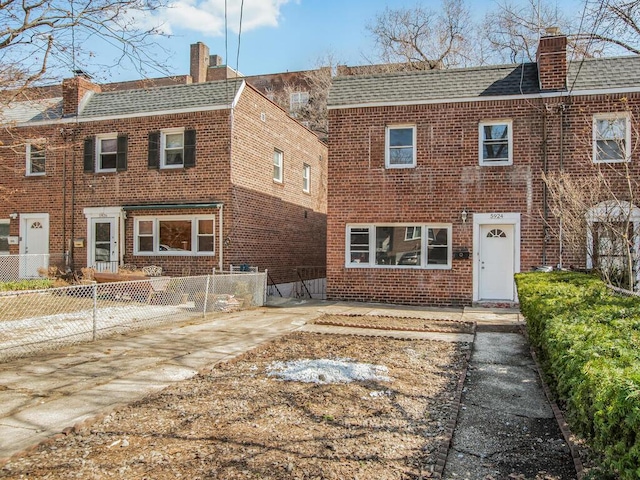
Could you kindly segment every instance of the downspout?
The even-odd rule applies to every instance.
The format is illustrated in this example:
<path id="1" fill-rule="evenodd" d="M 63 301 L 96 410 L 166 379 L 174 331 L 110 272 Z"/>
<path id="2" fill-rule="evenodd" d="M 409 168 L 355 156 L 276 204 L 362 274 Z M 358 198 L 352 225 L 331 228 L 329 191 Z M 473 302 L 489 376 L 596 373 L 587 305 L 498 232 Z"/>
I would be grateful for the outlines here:
<path id="1" fill-rule="evenodd" d="M 219 270 L 223 272 L 223 250 L 224 246 L 223 237 L 223 205 L 218 206 L 219 214 L 219 241 L 218 239 L 219 245 Z"/>
<path id="2" fill-rule="evenodd" d="M 565 105 L 561 103 L 558 107 L 560 115 L 560 134 L 559 157 L 559 165 L 561 176 L 564 172 L 563 167 L 563 145 L 564 115 Z M 561 269 L 563 268 L 563 220 L 562 215 L 559 220 L 559 261 L 558 268 Z"/>
<path id="3" fill-rule="evenodd" d="M 545 180 L 543 183 L 543 218 L 544 222 L 543 229 L 543 240 L 542 261 L 542 265 L 546 266 L 547 262 L 547 253 L 548 231 L 549 230 L 548 223 L 548 188 Z M 543 173 L 546 179 L 548 172 L 547 124 L 547 105 L 545 105 L 542 111 L 542 137 L 543 169 Z"/>
<path id="4" fill-rule="evenodd" d="M 66 235 L 66 185 L 67 181 L 66 177 L 67 155 L 67 150 L 65 147 L 63 157 L 63 176 L 62 199 L 62 230 L 63 252 L 65 263 L 66 269 L 70 271 L 71 269 L 68 246 Z M 63 140 L 66 144 L 66 142 L 63 136 Z"/>
<path id="5" fill-rule="evenodd" d="M 72 154 L 72 172 L 71 179 L 72 183 L 71 188 L 71 225 L 69 253 L 69 264 L 73 271 L 74 263 L 74 244 L 73 240 L 75 236 L 75 214 L 74 216 L 75 208 L 75 173 L 76 167 L 75 163 L 76 158 L 75 149 L 73 149 Z"/>

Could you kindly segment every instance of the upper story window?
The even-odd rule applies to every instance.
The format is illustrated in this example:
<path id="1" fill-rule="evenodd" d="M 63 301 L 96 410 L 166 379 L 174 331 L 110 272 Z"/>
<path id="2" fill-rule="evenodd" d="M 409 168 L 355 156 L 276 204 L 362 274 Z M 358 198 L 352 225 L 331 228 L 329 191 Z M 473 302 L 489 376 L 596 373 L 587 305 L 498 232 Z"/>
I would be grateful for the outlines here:
<path id="1" fill-rule="evenodd" d="M 127 169 L 127 161 L 128 139 L 127 135 L 119 135 L 115 133 L 101 134 L 85 138 L 84 143 L 84 172 L 90 172 L 103 173 L 119 171 L 123 171 Z"/>
<path id="2" fill-rule="evenodd" d="M 479 161 L 480 165 L 489 166 L 512 165 L 513 161 L 513 152 L 512 120 L 499 120 L 495 121 L 480 122 L 479 127 Z"/>
<path id="3" fill-rule="evenodd" d="M 631 141 L 630 116 L 628 113 L 611 113 L 609 114 L 600 114 L 594 115 L 593 124 L 593 161 L 596 163 L 619 162 L 629 161 L 631 153 L 630 151 Z"/>
<path id="4" fill-rule="evenodd" d="M 310 165 L 304 163 L 303 168 L 303 192 L 308 193 L 310 192 L 310 183 L 311 169 Z"/>
<path id="5" fill-rule="evenodd" d="M 9 253 L 9 242 L 8 242 L 10 222 L 9 219 L 0 219 L 0 255 L 7 254 Z"/>
<path id="6" fill-rule="evenodd" d="M 46 155 L 44 142 L 38 141 L 31 142 L 28 142 L 26 146 L 26 176 L 38 176 L 45 175 L 46 161 L 45 163 Z"/>
<path id="7" fill-rule="evenodd" d="M 173 129 L 168 129 L 149 133 L 148 158 L 148 168 L 175 169 L 193 167 L 195 166 L 196 153 L 196 131 L 190 129 L 177 128 Z"/>
<path id="8" fill-rule="evenodd" d="M 117 168 L 117 134 L 107 134 L 105 135 L 98 135 L 96 138 L 96 172 L 114 172 Z"/>
<path id="9" fill-rule="evenodd" d="M 157 217 L 136 217 L 134 224 L 134 255 L 141 255 L 182 256 L 189 255 L 213 255 L 215 246 L 214 237 L 214 216 L 159 216 Z"/>
<path id="10" fill-rule="evenodd" d="M 355 267 L 413 268 L 432 269 L 447 269 L 451 268 L 452 251 L 451 246 L 451 224 L 402 225 L 404 224 L 382 225 L 373 225 L 359 225 L 347 226 L 346 253 L 346 266 Z M 421 234 L 426 231 L 426 235 Z"/>
<path id="11" fill-rule="evenodd" d="M 289 103 L 290 109 L 290 113 L 294 113 L 308 105 L 309 99 L 309 92 L 294 92 L 290 94 L 290 99 Z"/>
<path id="12" fill-rule="evenodd" d="M 275 149 L 273 156 L 273 179 L 275 182 L 282 183 L 283 181 L 283 152 L 279 150 Z"/>
<path id="13" fill-rule="evenodd" d="M 415 144 L 416 132 L 416 126 L 408 125 L 410 126 L 390 126 L 386 128 L 385 163 L 386 168 L 410 168 L 416 166 L 416 148 Z"/>

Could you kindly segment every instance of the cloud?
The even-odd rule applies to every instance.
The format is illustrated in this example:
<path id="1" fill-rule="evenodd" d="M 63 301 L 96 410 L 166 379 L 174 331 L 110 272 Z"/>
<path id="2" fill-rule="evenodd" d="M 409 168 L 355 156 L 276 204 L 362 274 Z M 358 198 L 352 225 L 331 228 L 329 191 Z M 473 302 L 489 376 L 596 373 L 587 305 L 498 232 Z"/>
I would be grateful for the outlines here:
<path id="1" fill-rule="evenodd" d="M 152 20 L 156 25 L 161 24 L 160 28 L 163 33 L 170 34 L 177 30 L 185 30 L 197 32 L 206 36 L 215 37 L 224 35 L 225 15 L 225 0 L 176 0 L 169 3 L 169 7 L 158 14 L 153 19 L 146 19 L 145 24 Z M 246 32 L 263 27 L 277 27 L 281 16 L 280 8 L 294 0 L 245 0 L 242 12 L 242 31 Z M 241 5 L 240 0 L 227 0 L 227 23 L 230 32 L 238 33 L 240 23 Z"/>

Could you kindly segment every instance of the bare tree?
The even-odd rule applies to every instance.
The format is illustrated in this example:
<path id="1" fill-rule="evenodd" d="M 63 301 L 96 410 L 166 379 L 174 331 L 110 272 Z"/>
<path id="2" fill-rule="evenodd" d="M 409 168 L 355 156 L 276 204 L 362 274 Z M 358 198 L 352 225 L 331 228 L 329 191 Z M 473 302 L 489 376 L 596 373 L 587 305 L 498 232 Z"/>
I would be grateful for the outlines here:
<path id="1" fill-rule="evenodd" d="M 550 211 L 554 217 L 548 223 L 549 233 L 559 240 L 561 260 L 565 257 L 585 260 L 585 265 L 596 270 L 606 282 L 630 290 L 636 290 L 639 286 L 637 281 L 640 270 L 640 212 L 637 207 L 640 196 L 640 184 L 627 155 L 627 138 L 617 120 L 604 120 L 596 126 L 600 136 L 596 141 L 596 156 L 604 161 L 594 162 L 591 158 L 583 160 L 578 173 L 559 171 L 543 175 L 548 194 Z M 614 163 L 608 163 L 610 159 L 615 159 Z M 591 129 L 590 124 L 585 130 Z"/>
<path id="2" fill-rule="evenodd" d="M 590 46 L 588 53 L 627 53 L 640 54 L 640 0 L 609 0 L 605 2 L 600 0 L 585 0 L 585 17 L 582 29 L 576 33 L 575 38 Z"/>
<path id="3" fill-rule="evenodd" d="M 497 10 L 486 13 L 482 34 L 489 44 L 493 54 L 501 61 L 517 62 L 522 61 L 535 61 L 540 34 L 544 28 L 554 26 L 565 32 L 571 31 L 572 27 L 570 21 L 558 7 L 548 3 L 541 4 L 538 0 L 527 0 L 516 3 L 505 0 L 497 6 Z"/>
<path id="4" fill-rule="evenodd" d="M 437 12 L 426 9 L 419 5 L 409 8 L 387 9 L 375 17 L 374 22 L 366 27 L 373 37 L 380 60 L 385 63 L 399 63 L 409 65 L 412 69 L 427 70 L 469 65 L 477 62 L 474 56 L 473 27 L 469 10 L 463 0 L 443 0 L 441 9 Z"/>
<path id="5" fill-rule="evenodd" d="M 149 67 L 156 68 L 159 64 L 149 54 L 151 43 L 155 35 L 159 34 L 158 28 L 142 26 L 152 13 L 165 6 L 163 0 L 0 0 L 0 88 L 5 91 L 10 90 L 16 95 L 25 88 L 46 81 L 52 81 L 69 74 L 72 69 L 99 72 L 108 72 L 110 68 L 127 63 L 124 67 L 133 68 L 142 73 Z M 98 54 L 90 45 L 104 53 L 110 50 L 114 58 L 107 62 L 104 54 L 98 58 Z"/>

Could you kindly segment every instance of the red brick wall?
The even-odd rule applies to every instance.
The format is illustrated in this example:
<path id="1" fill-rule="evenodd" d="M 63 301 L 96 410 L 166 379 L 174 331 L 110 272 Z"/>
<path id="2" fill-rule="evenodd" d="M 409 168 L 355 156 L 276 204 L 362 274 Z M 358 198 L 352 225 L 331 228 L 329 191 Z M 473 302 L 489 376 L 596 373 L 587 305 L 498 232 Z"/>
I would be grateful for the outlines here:
<path id="1" fill-rule="evenodd" d="M 545 246 L 543 188 L 544 148 L 549 171 L 557 171 L 562 161 L 564 170 L 580 176 L 591 170 L 591 120 L 594 112 L 616 111 L 622 106 L 618 95 L 567 99 L 564 111 L 553 106 L 555 99 L 546 99 L 549 108 L 540 100 L 523 99 L 519 100 L 412 106 L 359 108 L 330 111 L 329 176 L 328 188 L 327 297 L 336 299 L 389 302 L 426 305 L 470 304 L 472 300 L 473 260 L 453 260 L 451 270 L 345 268 L 345 247 L 346 225 L 353 223 L 452 223 L 452 246 L 473 248 L 472 214 L 499 212 L 521 213 L 521 272 L 544 263 L 555 266 L 558 262 L 558 241 L 551 234 Z M 482 120 L 512 119 L 514 140 L 512 166 L 478 166 L 478 125 Z M 384 169 L 385 125 L 415 124 L 417 128 L 417 167 L 409 169 Z M 635 94 L 626 96 L 625 105 L 637 114 L 639 99 Z M 461 223 L 460 212 L 465 208 L 470 214 L 466 223 Z M 577 266 L 584 265 L 584 257 L 570 259 Z M 633 169 L 637 172 L 637 153 L 633 153 Z M 547 142 L 542 141 L 546 130 Z"/>
<path id="2" fill-rule="evenodd" d="M 0 153 L 4 175 L 0 176 L 0 193 L 4 200 L 0 205 L 0 218 L 8 218 L 11 212 L 50 214 L 50 251 L 57 254 L 66 251 L 72 238 L 87 238 L 87 223 L 83 208 L 162 203 L 223 203 L 224 268 L 230 264 L 249 263 L 265 268 L 290 272 L 293 267 L 301 265 L 324 265 L 326 229 L 326 147 L 311 133 L 251 88 L 247 88 L 234 114 L 234 135 L 232 139 L 230 110 L 222 110 L 15 129 L 0 138 L 6 144 L 13 144 L 13 148 L 1 148 Z M 133 210 L 127 211 L 125 262 L 141 266 L 153 264 L 160 265 L 170 274 L 202 274 L 219 265 L 218 209 Z M 215 228 L 216 255 L 192 257 L 170 256 L 133 256 L 133 225 L 135 216 L 162 215 L 189 215 L 212 212 L 216 217 Z M 197 130 L 196 167 L 183 169 L 148 169 L 148 132 L 177 127 Z M 107 133 L 128 135 L 127 170 L 115 173 L 84 173 L 83 168 L 83 142 L 86 137 Z M 42 177 L 25 177 L 25 139 L 47 138 L 46 175 Z M 285 183 L 275 186 L 272 179 L 272 151 L 276 143 L 285 153 Z M 302 193 L 302 162 L 312 164 L 312 181 L 311 194 Z M 87 246 L 74 248 L 74 269 L 86 266 Z M 257 105 L 270 116 L 266 126 L 252 111 Z M 19 223 L 11 220 L 11 235 L 18 235 Z M 265 229 L 277 229 L 277 235 L 264 235 Z M 17 253 L 17 246 L 10 251 Z"/>
<path id="3" fill-rule="evenodd" d="M 234 113 L 234 133 L 232 159 L 233 205 L 235 221 L 229 234 L 231 245 L 239 244 L 240 248 L 234 250 L 236 257 L 232 263 L 258 264 L 261 268 L 268 268 L 275 282 L 295 281 L 296 277 L 291 267 L 301 266 L 325 266 L 326 256 L 326 185 L 327 147 L 308 130 L 290 117 L 279 107 L 266 99 L 251 87 L 246 87 Z M 283 180 L 280 184 L 273 180 L 273 154 L 275 148 L 283 152 Z M 311 180 L 309 193 L 303 192 L 302 170 L 305 163 L 311 166 Z"/>

